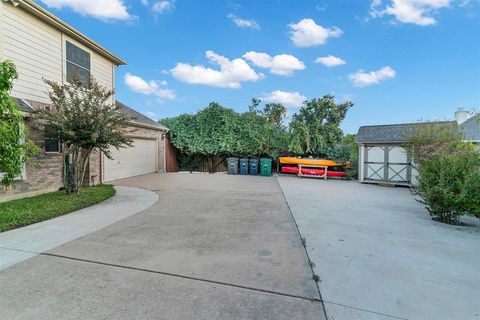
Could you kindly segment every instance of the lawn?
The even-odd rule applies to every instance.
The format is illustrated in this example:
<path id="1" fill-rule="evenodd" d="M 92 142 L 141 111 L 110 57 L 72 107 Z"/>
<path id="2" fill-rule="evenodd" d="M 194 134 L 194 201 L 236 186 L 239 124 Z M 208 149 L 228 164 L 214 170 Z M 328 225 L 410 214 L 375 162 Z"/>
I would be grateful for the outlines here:
<path id="1" fill-rule="evenodd" d="M 101 202 L 115 195 L 115 189 L 110 185 L 99 185 L 95 186 L 82 188 L 79 194 L 68 195 L 63 191 L 48 193 L 32 197 L 9 201 L 4 203 L 0 203 L 0 232 L 2 232 L 60 216 Z"/>

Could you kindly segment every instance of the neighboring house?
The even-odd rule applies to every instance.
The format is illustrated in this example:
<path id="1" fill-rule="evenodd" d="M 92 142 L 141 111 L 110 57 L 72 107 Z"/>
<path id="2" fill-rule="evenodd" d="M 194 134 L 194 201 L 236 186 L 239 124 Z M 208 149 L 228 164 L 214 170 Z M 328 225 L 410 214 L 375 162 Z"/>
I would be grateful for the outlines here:
<path id="1" fill-rule="evenodd" d="M 411 155 L 407 152 L 403 146 L 408 138 L 408 133 L 422 123 L 408 123 L 404 124 L 381 125 L 363 126 L 359 128 L 356 138 L 359 145 L 359 181 L 365 183 L 377 183 L 399 185 L 411 185 L 416 183 L 417 172 Z M 469 112 L 459 109 L 455 114 L 455 121 L 444 121 L 435 123 L 450 125 L 458 125 L 458 129 L 464 132 L 466 141 L 480 142 L 480 115 L 469 118 Z"/>
<path id="2" fill-rule="evenodd" d="M 47 93 L 48 88 L 43 79 L 65 83 L 72 79 L 73 75 L 87 79 L 91 75 L 101 84 L 109 89 L 115 89 L 115 68 L 126 63 L 121 59 L 41 7 L 30 0 L 0 0 L 0 60 L 8 59 L 13 61 L 17 67 L 18 79 L 14 81 L 12 93 L 19 103 L 21 110 L 27 114 L 25 119 L 27 126 L 31 127 L 28 114 L 37 109 L 49 109 L 50 103 Z M 111 151 L 116 160 L 110 160 L 98 152 L 94 153 L 90 159 L 85 182 L 90 185 L 141 174 L 165 170 L 164 149 L 164 135 L 168 129 L 118 102 L 125 114 L 130 117 L 133 129 L 134 147 Z M 56 138 L 56 133 L 46 128 L 42 131 L 31 128 L 29 137 L 43 149 L 26 164 L 23 174 L 8 190 L 0 190 L 0 201 L 18 197 L 56 190 L 63 185 L 63 158 L 61 142 Z"/>

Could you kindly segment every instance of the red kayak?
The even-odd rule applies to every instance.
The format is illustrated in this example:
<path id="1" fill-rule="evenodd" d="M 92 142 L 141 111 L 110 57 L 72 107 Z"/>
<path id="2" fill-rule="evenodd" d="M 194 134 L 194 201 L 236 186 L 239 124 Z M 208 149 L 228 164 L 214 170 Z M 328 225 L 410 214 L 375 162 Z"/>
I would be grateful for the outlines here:
<path id="1" fill-rule="evenodd" d="M 324 175 L 325 171 L 321 169 L 306 168 L 302 168 L 302 174 L 309 175 L 317 175 L 321 176 Z M 299 168 L 297 167 L 291 167 L 285 166 L 281 168 L 281 171 L 285 173 L 294 173 L 298 174 L 299 172 Z M 337 171 L 327 171 L 327 176 L 334 177 L 345 177 L 346 173 L 345 172 Z"/>

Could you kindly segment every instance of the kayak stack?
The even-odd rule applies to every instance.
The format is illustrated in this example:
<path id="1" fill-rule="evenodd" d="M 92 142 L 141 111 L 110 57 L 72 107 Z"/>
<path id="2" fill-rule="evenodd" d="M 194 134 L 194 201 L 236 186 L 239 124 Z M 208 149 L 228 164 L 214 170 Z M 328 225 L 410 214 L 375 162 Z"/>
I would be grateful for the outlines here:
<path id="1" fill-rule="evenodd" d="M 280 171 L 284 173 L 294 173 L 300 176 L 307 176 L 330 177 L 345 177 L 346 175 L 344 170 L 345 164 L 325 159 L 306 158 L 286 157 L 279 157 Z"/>

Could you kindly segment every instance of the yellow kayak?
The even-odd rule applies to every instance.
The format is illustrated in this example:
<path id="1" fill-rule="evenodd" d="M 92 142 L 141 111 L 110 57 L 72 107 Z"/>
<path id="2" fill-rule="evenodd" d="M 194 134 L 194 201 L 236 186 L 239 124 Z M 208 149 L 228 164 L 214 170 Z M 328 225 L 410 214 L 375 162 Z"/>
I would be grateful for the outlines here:
<path id="1" fill-rule="evenodd" d="M 336 162 L 332 160 L 322 159 L 316 159 L 289 157 L 279 157 L 279 160 L 281 164 L 295 164 L 308 165 L 329 166 L 340 166 L 344 165 L 344 164 Z"/>

